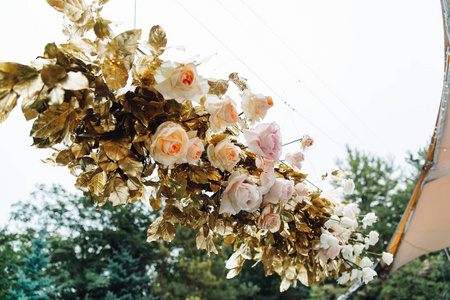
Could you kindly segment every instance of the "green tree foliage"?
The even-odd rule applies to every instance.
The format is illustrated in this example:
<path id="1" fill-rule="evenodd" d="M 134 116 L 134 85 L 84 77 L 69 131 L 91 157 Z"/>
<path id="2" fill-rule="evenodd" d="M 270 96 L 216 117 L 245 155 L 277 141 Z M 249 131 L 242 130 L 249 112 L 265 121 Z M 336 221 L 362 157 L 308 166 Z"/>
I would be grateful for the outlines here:
<path id="1" fill-rule="evenodd" d="M 121 247 L 120 250 L 115 252 L 108 265 L 108 275 L 109 281 L 108 290 L 106 298 L 111 300 L 115 299 L 119 300 L 132 300 L 157 299 L 149 295 L 145 295 L 150 283 L 150 277 L 145 274 L 144 276 L 138 276 L 139 264 L 139 259 L 132 256 L 131 251 L 124 247 Z"/>
<path id="2" fill-rule="evenodd" d="M 11 224 L 30 239 L 35 237 L 42 228 L 47 228 L 48 234 L 50 261 L 46 270 L 46 275 L 53 279 L 57 285 L 63 284 L 54 297 L 60 299 L 125 299 L 130 295 L 135 299 L 150 299 L 154 297 L 161 299 L 285 299 L 308 295 L 310 289 L 303 287 L 292 288 L 283 294 L 279 292 L 279 278 L 275 276 L 265 277 L 260 263 L 253 268 L 251 262 L 246 263 L 240 275 L 230 280 L 226 279 L 225 262 L 232 253 L 231 247 L 225 247 L 216 255 L 207 256 L 207 252 L 196 250 L 196 231 L 190 228 L 178 227 L 175 240 L 171 243 L 161 241 L 146 243 L 146 229 L 155 217 L 155 212 L 146 205 L 137 203 L 129 206 L 113 207 L 108 204 L 98 209 L 93 208 L 89 198 L 70 194 L 59 187 L 55 186 L 49 188 L 42 186 L 32 195 L 32 201 L 15 205 L 13 210 Z M 30 246 L 24 241 L 16 240 L 14 250 L 12 241 L 18 236 L 5 230 L 3 248 L 11 247 L 11 255 L 20 257 L 21 248 L 26 249 Z"/>
<path id="3" fill-rule="evenodd" d="M 121 247 L 128 247 L 131 256 L 139 259 L 136 276 L 143 276 L 147 274 L 149 268 L 158 258 L 155 253 L 157 249 L 154 244 L 146 242 L 146 230 L 153 217 L 153 211 L 145 205 L 133 205 L 121 207 L 113 207 L 108 204 L 99 209 L 95 209 L 87 197 L 82 197 L 70 194 L 56 186 L 49 188 L 42 186 L 32 195 L 34 200 L 24 203 L 18 203 L 12 213 L 12 224 L 20 230 L 32 236 L 43 227 L 50 231 L 48 236 L 50 263 L 47 271 L 48 275 L 55 279 L 56 284 L 65 284 L 59 291 L 59 298 L 68 299 L 104 298 L 109 288 L 108 271 L 108 264 L 116 252 L 120 251 Z M 150 286 L 145 293 L 150 294 Z"/>
<path id="4" fill-rule="evenodd" d="M 378 246 L 371 250 L 379 253 L 385 249 L 392 236 L 411 197 L 421 171 L 427 152 L 424 148 L 416 154 L 408 153 L 406 160 L 407 168 L 401 168 L 391 159 L 387 159 L 348 148 L 348 157 L 346 161 L 339 160 L 337 164 L 340 169 L 348 171 L 355 182 L 355 193 L 346 196 L 347 201 L 359 203 L 363 214 L 371 211 L 376 213 L 378 219 L 371 229 L 380 232 L 380 241 Z M 377 278 L 354 295 L 351 299 L 449 299 L 450 289 L 450 261 L 443 251 L 424 256 L 412 261 L 387 278 Z M 332 281 L 324 284 L 313 286 L 310 295 L 312 299 L 335 299 L 346 292 L 351 285 L 339 286 Z"/>
<path id="5" fill-rule="evenodd" d="M 47 244 L 44 239 L 44 235 L 42 232 L 37 239 L 33 241 L 34 247 L 33 251 L 26 256 L 23 265 L 17 265 L 16 279 L 12 284 L 7 297 L 9 299 L 49 299 L 56 289 L 53 285 L 53 280 L 45 275 L 45 268 L 47 267 L 49 260 L 45 252 Z"/>

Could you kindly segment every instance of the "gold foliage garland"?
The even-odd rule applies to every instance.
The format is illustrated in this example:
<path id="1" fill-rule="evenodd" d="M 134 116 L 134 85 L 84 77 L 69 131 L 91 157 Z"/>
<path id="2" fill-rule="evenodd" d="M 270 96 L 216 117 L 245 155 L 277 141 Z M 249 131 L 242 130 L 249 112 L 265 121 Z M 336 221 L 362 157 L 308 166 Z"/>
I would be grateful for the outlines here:
<path id="1" fill-rule="evenodd" d="M 82 0 L 46 0 L 52 7 L 65 14 L 71 23 L 65 24 L 63 31 L 69 38 L 67 43 L 59 45 L 47 44 L 43 55 L 29 66 L 13 63 L 0 63 L 0 123 L 6 119 L 20 96 L 23 113 L 27 120 L 35 120 L 30 134 L 37 148 L 53 148 L 56 152 L 46 161 L 55 165 L 68 167 L 71 173 L 77 177 L 75 187 L 90 195 L 94 205 L 101 206 L 108 201 L 115 205 L 122 205 L 142 200 L 149 203 L 156 210 L 162 208 L 162 213 L 148 228 L 148 242 L 162 239 L 169 243 L 175 236 L 175 225 L 189 226 L 197 230 L 196 247 L 217 254 L 222 244 L 233 245 L 235 251 L 227 264 L 229 278 L 239 274 L 246 259 L 263 263 L 266 275 L 277 273 L 282 279 L 281 291 L 298 282 L 308 286 L 330 276 L 338 276 L 341 271 L 350 270 L 355 266 L 344 264 L 341 254 L 332 260 L 319 255 L 322 231 L 325 223 L 332 215 L 337 202 L 324 196 L 318 191 L 309 192 L 300 202 L 293 195 L 289 201 L 269 204 L 272 211 L 280 217 L 279 229 L 273 232 L 262 228 L 258 223 L 263 207 L 251 212 L 242 210 L 236 214 L 220 213 L 221 200 L 227 181 L 234 171 L 247 175 L 254 184 L 261 185 L 260 177 L 263 171 L 256 166 L 257 156 L 237 140 L 240 133 L 249 127 L 246 118 L 240 115 L 237 123 L 217 133 L 211 133 L 209 121 L 211 115 L 205 107 L 205 96 L 197 103 L 189 100 L 181 101 L 169 99 L 156 90 L 158 73 L 165 64 L 160 58 L 167 44 L 166 34 L 160 26 L 153 26 L 146 41 L 140 41 L 142 30 L 129 30 L 114 36 L 109 26 L 111 22 L 100 17 L 99 12 L 107 0 L 97 0 L 89 6 Z M 152 139 L 160 125 L 166 122 L 174 122 L 187 132 L 193 132 L 204 144 L 205 149 L 227 139 L 239 149 L 239 161 L 231 171 L 214 166 L 204 150 L 196 163 L 179 163 L 167 165 L 152 158 Z M 222 98 L 227 92 L 230 81 L 242 91 L 249 90 L 246 80 L 233 73 L 228 80 L 208 79 L 208 94 Z M 276 177 L 291 181 L 295 184 L 302 183 L 307 176 L 284 164 L 278 164 L 274 170 Z M 95 39 L 86 38 L 85 34 L 94 31 Z M 145 45 L 149 53 L 143 52 L 137 45 Z"/>

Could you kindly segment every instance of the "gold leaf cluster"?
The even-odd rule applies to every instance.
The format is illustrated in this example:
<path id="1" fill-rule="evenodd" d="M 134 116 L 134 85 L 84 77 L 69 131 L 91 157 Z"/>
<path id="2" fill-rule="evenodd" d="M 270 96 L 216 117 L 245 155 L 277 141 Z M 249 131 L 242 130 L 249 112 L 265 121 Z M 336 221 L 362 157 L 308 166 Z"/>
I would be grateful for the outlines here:
<path id="1" fill-rule="evenodd" d="M 299 281 L 306 286 L 321 281 L 326 277 L 337 275 L 343 265 L 339 259 L 332 268 L 317 256 L 320 233 L 324 223 L 331 215 L 334 203 L 321 196 L 320 192 L 312 192 L 300 203 L 293 199 L 273 206 L 282 218 L 278 232 L 262 230 L 258 225 L 261 209 L 251 213 L 241 211 L 235 215 L 219 214 L 221 195 L 230 172 L 212 166 L 204 152 L 197 164 L 180 163 L 173 166 L 166 166 L 155 161 L 151 154 L 152 136 L 159 125 L 167 121 L 175 121 L 187 131 L 194 131 L 207 145 L 215 145 L 228 136 L 243 150 L 241 160 L 235 168 L 253 178 L 259 178 L 261 171 L 255 165 L 256 156 L 233 138 L 248 126 L 242 118 L 236 128 L 229 128 L 221 134 L 210 135 L 207 111 L 201 105 L 194 105 L 189 101 L 180 102 L 164 98 L 155 88 L 155 74 L 163 62 L 160 57 L 167 45 L 166 33 L 159 25 L 150 30 L 148 41 L 140 43 L 141 30 L 131 30 L 115 35 L 108 26 L 111 22 L 100 17 L 99 12 L 106 0 L 99 0 L 88 6 L 81 0 L 46 0 L 52 7 L 66 15 L 71 22 L 64 27 L 64 32 L 69 38 L 67 43 L 58 46 L 52 43 L 46 46 L 43 55 L 30 66 L 13 63 L 0 63 L 0 122 L 5 121 L 20 96 L 23 113 L 27 120 L 34 120 L 30 134 L 37 148 L 55 148 L 55 153 L 46 161 L 59 166 L 66 166 L 76 178 L 75 187 L 90 195 L 95 206 L 102 206 L 108 201 L 115 205 L 123 205 L 141 200 L 150 204 L 153 209 L 161 210 L 161 214 L 148 228 L 148 242 L 162 239 L 167 242 L 173 241 L 177 226 L 189 226 L 197 230 L 197 247 L 213 253 L 220 251 L 222 244 L 233 245 L 235 252 L 226 265 L 231 269 L 228 278 L 238 275 L 246 259 L 261 262 L 267 275 L 277 273 L 282 279 L 282 290 Z M 227 80 L 209 79 L 209 94 L 220 96 L 226 94 L 230 80 L 241 90 L 248 89 L 247 81 L 234 72 Z M 274 169 L 278 177 L 290 180 L 296 184 L 304 181 L 307 176 L 281 163 Z M 84 37 L 90 30 L 96 35 L 93 40 Z M 137 47 L 142 44 L 148 45 L 148 54 Z"/>

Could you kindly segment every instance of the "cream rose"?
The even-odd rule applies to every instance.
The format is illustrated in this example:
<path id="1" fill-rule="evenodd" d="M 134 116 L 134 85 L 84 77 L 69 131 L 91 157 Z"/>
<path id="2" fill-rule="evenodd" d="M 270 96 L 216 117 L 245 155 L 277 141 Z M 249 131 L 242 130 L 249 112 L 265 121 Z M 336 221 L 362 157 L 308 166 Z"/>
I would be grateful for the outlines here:
<path id="1" fill-rule="evenodd" d="M 159 125 L 154 135 L 152 136 L 150 149 L 151 155 L 155 160 L 157 162 L 164 165 L 171 165 L 178 162 L 182 162 L 186 157 L 189 145 L 189 139 L 187 133 L 180 125 L 170 121 L 168 121 Z"/>
<path id="2" fill-rule="evenodd" d="M 230 138 L 226 138 L 221 141 L 215 146 L 210 144 L 207 149 L 207 155 L 209 160 L 214 167 L 218 168 L 222 171 L 226 170 L 231 172 L 235 165 L 239 162 L 240 158 L 239 156 L 240 152 L 240 148 L 233 144 L 229 139 Z"/>
<path id="3" fill-rule="evenodd" d="M 258 220 L 258 226 L 263 229 L 267 229 L 271 231 L 272 232 L 276 232 L 279 230 L 281 222 L 280 221 L 280 215 L 278 214 L 273 213 L 273 208 L 269 205 L 268 205 L 264 207 Z"/>
<path id="4" fill-rule="evenodd" d="M 226 185 L 226 189 L 223 191 L 220 205 L 219 214 L 226 213 L 233 215 L 238 213 L 242 210 L 249 212 L 253 212 L 258 209 L 262 201 L 262 196 L 259 187 L 248 179 L 247 175 L 241 174 L 236 170 L 230 177 L 228 181 L 223 184 Z"/>
<path id="5" fill-rule="evenodd" d="M 238 113 L 236 109 L 236 105 L 230 97 L 226 96 L 224 100 L 221 100 L 218 96 L 214 95 L 207 95 L 206 100 L 204 104 L 205 109 L 209 112 L 210 116 L 209 120 L 210 126 L 213 132 L 219 132 L 224 130 L 228 127 L 236 124 L 238 120 Z"/>
<path id="6" fill-rule="evenodd" d="M 244 90 L 243 94 L 241 94 L 242 101 L 241 103 L 241 107 L 244 112 L 245 116 L 249 119 L 250 122 L 260 121 L 266 116 L 267 110 L 273 106 L 273 101 L 271 97 L 260 95 L 262 94 L 253 94 L 248 90 Z"/>
<path id="7" fill-rule="evenodd" d="M 282 149 L 282 140 L 281 138 L 280 127 L 274 122 L 270 123 L 263 123 L 256 125 L 254 129 L 250 130 L 244 130 L 243 132 L 248 145 L 249 150 L 258 155 L 271 160 L 278 162 L 281 155 Z"/>
<path id="8" fill-rule="evenodd" d="M 198 162 L 204 150 L 204 141 L 197 137 L 197 131 L 189 131 L 187 133 L 189 140 L 187 153 L 185 159 L 184 159 L 177 163 L 185 163 L 194 164 Z"/>
<path id="9" fill-rule="evenodd" d="M 154 88 L 163 95 L 164 99 L 173 99 L 181 103 L 186 100 L 199 101 L 202 97 L 206 95 L 209 90 L 209 85 L 207 80 L 198 76 L 195 65 L 191 63 L 184 65 L 173 65 L 170 61 L 162 64 L 155 75 L 155 79 L 158 84 Z"/>

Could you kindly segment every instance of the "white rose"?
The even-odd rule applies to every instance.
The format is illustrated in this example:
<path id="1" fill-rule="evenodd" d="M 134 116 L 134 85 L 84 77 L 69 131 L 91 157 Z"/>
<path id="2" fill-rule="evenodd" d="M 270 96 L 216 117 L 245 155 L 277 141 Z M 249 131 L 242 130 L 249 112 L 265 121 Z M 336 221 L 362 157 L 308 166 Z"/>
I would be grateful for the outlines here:
<path id="1" fill-rule="evenodd" d="M 355 187 L 354 183 L 352 179 L 343 179 L 342 181 L 342 185 L 344 194 L 349 195 L 353 193 Z"/>
<path id="2" fill-rule="evenodd" d="M 369 213 L 363 218 L 362 222 L 363 224 L 362 228 L 363 226 L 364 230 L 367 226 L 371 226 L 372 224 L 376 222 L 377 218 L 377 216 L 373 213 Z"/>
<path id="3" fill-rule="evenodd" d="M 342 276 L 337 280 L 337 283 L 341 285 L 346 283 L 350 280 L 350 276 L 349 272 L 344 272 L 340 275 Z"/>
<path id="4" fill-rule="evenodd" d="M 387 252 L 383 252 L 382 255 L 382 261 L 388 265 L 390 265 L 393 261 L 393 254 Z"/>
<path id="5" fill-rule="evenodd" d="M 374 277 L 377 276 L 376 270 L 375 272 L 372 268 L 365 267 L 367 268 L 363 268 L 362 273 L 362 279 L 364 282 L 366 284 L 372 280 L 373 280 Z"/>
<path id="6" fill-rule="evenodd" d="M 173 65 L 171 62 L 164 62 L 155 75 L 155 79 L 158 84 L 154 88 L 163 95 L 164 99 L 173 99 L 180 103 L 186 100 L 199 101 L 202 97 L 206 95 L 209 90 L 209 85 L 207 80 L 198 76 L 195 65 L 191 63 L 184 65 L 177 64 Z"/>
<path id="7" fill-rule="evenodd" d="M 365 258 L 362 258 L 359 264 L 360 267 L 363 268 L 367 267 L 371 267 L 373 266 L 373 262 L 367 257 L 363 257 Z"/>

